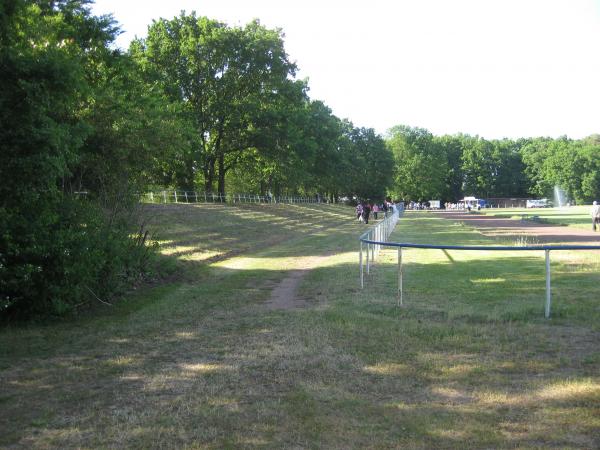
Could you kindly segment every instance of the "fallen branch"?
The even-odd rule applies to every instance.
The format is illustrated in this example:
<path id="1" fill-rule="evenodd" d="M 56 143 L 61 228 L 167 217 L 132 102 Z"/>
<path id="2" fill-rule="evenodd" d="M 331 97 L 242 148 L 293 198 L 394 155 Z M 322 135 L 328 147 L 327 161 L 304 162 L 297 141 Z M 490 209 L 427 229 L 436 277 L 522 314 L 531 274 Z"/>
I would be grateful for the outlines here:
<path id="1" fill-rule="evenodd" d="M 100 302 L 104 304 L 109 306 L 113 306 L 112 304 L 101 299 L 87 286 L 84 287 Z"/>

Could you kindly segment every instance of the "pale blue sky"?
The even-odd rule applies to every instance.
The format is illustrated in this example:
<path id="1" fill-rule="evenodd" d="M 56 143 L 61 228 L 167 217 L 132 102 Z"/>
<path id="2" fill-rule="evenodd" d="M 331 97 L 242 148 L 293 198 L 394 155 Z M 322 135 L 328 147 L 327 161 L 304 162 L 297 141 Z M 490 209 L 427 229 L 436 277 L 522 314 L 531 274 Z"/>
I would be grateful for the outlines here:
<path id="1" fill-rule="evenodd" d="M 93 11 L 98 14 L 112 13 L 124 30 L 117 43 L 124 48 L 134 36 L 143 37 L 153 19 L 174 17 L 184 10 L 224 21 L 232 25 L 243 25 L 256 17 L 269 28 L 283 28 L 287 52 L 300 68 L 298 76 L 309 80 L 311 98 L 324 101 L 338 117 L 350 119 L 356 126 L 372 127 L 382 133 L 396 124 L 424 127 L 438 135 L 462 132 L 489 138 L 567 135 L 577 139 L 600 131 L 600 0 L 306 0 L 302 2 L 274 0 L 97 0 Z"/>

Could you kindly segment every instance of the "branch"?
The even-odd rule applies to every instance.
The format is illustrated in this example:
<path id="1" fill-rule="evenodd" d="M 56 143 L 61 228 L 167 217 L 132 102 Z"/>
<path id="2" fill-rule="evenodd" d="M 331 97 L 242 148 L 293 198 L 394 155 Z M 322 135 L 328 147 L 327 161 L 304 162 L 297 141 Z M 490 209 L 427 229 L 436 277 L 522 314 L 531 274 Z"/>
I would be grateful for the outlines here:
<path id="1" fill-rule="evenodd" d="M 101 299 L 87 286 L 84 285 L 85 288 L 100 302 L 104 304 L 109 306 L 113 306 L 112 304 Z"/>

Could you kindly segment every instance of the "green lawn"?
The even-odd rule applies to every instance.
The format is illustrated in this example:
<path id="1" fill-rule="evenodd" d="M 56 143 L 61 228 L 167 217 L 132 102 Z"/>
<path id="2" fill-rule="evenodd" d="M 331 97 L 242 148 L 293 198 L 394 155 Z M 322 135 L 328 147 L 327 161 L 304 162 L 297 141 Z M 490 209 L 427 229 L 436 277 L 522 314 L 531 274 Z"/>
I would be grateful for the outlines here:
<path id="1" fill-rule="evenodd" d="M 530 217 L 536 216 L 543 222 L 551 224 L 564 225 L 571 227 L 584 229 L 588 230 L 591 229 L 591 218 L 590 213 L 591 205 L 583 205 L 581 206 L 574 206 L 559 208 L 519 208 L 497 209 L 485 209 L 481 211 L 487 215 L 492 215 L 500 217 L 512 217 L 518 220 L 524 216 Z"/>
<path id="2" fill-rule="evenodd" d="M 172 281 L 132 292 L 128 298 L 94 317 L 44 326 L 14 327 L 0 331 L 0 447 L 5 448 L 385 448 L 599 448 L 600 444 L 600 295 L 599 257 L 565 256 L 553 263 L 553 319 L 543 319 L 544 263 L 542 255 L 507 252 L 498 253 L 425 250 L 406 250 L 404 256 L 405 307 L 396 307 L 396 251 L 383 251 L 361 291 L 358 282 L 357 236 L 366 228 L 353 220 L 353 209 L 334 206 L 286 206 L 156 205 L 149 208 L 173 274 Z M 391 239 L 427 243 L 485 244 L 493 241 L 462 225 L 447 222 L 438 215 L 406 214 Z M 325 256 L 302 280 L 297 294 L 306 300 L 307 308 L 277 311 L 264 306 L 275 285 L 316 256 Z"/>

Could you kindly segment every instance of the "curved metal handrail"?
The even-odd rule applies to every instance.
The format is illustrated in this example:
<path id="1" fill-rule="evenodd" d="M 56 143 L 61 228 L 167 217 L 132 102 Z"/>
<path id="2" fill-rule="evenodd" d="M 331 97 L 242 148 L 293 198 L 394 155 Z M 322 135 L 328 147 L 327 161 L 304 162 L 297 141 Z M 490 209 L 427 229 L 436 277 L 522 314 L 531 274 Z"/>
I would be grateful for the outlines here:
<path id="1" fill-rule="evenodd" d="M 361 244 L 360 253 L 360 280 L 361 288 L 364 287 L 364 273 L 362 265 L 362 245 L 367 243 L 367 269 L 369 261 L 369 247 L 378 247 L 382 246 L 398 248 L 398 305 L 403 305 L 403 291 L 402 248 L 409 248 L 435 249 L 446 250 L 464 250 L 487 251 L 545 251 L 546 273 L 546 291 L 545 314 L 546 319 L 550 317 L 551 300 L 550 255 L 550 251 L 571 250 L 600 250 L 600 245 L 545 245 L 523 246 L 495 246 L 473 245 L 460 246 L 456 245 L 442 245 L 428 244 L 402 243 L 381 241 L 362 238 L 368 233 L 364 233 L 359 239 Z"/>
<path id="2" fill-rule="evenodd" d="M 359 239 L 364 243 L 394 247 L 411 248 L 438 249 L 465 250 L 490 250 L 494 251 L 533 250 L 578 250 L 585 249 L 589 250 L 596 249 L 600 250 L 600 245 L 545 245 L 523 246 L 467 246 L 445 245 L 423 244 L 386 242 L 382 242 L 364 239 Z"/>

